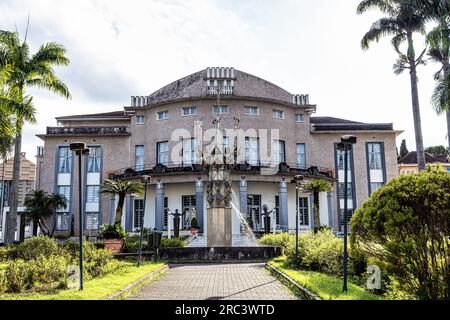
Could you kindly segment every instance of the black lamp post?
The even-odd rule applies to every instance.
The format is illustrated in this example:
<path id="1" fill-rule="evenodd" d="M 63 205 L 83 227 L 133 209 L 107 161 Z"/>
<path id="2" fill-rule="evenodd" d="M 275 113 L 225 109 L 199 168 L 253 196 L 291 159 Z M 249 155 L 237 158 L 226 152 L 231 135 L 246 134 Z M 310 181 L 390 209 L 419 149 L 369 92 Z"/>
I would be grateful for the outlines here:
<path id="1" fill-rule="evenodd" d="M 78 178 L 79 186 L 78 190 L 79 196 L 79 256 L 80 278 L 80 284 L 79 289 L 83 291 L 83 232 L 84 228 L 83 221 L 83 212 L 82 189 L 82 156 L 89 155 L 89 150 L 83 142 L 78 142 L 70 144 L 70 150 L 75 151 L 78 158 L 78 165 L 79 173 Z"/>
<path id="2" fill-rule="evenodd" d="M 343 136 L 339 145 L 338 143 L 338 150 L 344 151 L 344 212 L 343 216 L 344 224 L 344 246 L 343 269 L 343 291 L 346 292 L 348 291 L 347 284 L 347 277 L 348 255 L 348 194 L 348 158 L 348 152 L 351 151 L 353 143 L 355 145 L 358 139 L 354 136 L 347 135 L 349 136 Z"/>
<path id="3" fill-rule="evenodd" d="M 140 231 L 140 237 L 139 252 L 139 256 L 137 266 L 140 267 L 142 254 L 142 247 L 144 231 L 145 212 L 146 208 L 147 191 L 148 183 L 150 179 L 150 176 L 146 175 L 145 175 L 141 178 L 144 185 L 144 198 L 143 211 L 141 224 Z"/>
<path id="4" fill-rule="evenodd" d="M 292 183 L 295 183 L 296 187 L 296 240 L 295 255 L 296 259 L 295 263 L 297 269 L 300 269 L 299 258 L 299 243 L 298 239 L 299 233 L 299 192 L 300 184 L 303 179 L 303 175 L 296 175 L 292 181 Z"/>

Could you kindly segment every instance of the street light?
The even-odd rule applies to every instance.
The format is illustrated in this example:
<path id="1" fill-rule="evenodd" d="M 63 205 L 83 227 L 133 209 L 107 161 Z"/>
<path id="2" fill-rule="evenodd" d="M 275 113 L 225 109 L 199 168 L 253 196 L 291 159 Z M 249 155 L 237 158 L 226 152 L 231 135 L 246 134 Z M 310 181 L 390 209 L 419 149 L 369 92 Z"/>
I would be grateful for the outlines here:
<path id="1" fill-rule="evenodd" d="M 354 136 L 348 135 L 341 138 L 341 143 L 337 147 L 339 151 L 344 151 L 344 213 L 343 217 L 344 223 L 344 246 L 343 269 L 343 274 L 344 280 L 343 287 L 343 291 L 346 292 L 348 291 L 347 284 L 347 277 L 348 255 L 348 222 L 347 224 L 348 216 L 348 169 L 348 151 L 352 150 L 352 145 L 357 143 L 357 138 Z"/>
<path id="2" fill-rule="evenodd" d="M 83 291 L 83 232 L 84 228 L 83 223 L 83 218 L 82 195 L 82 166 L 81 168 L 82 160 L 82 156 L 89 155 L 89 150 L 83 142 L 78 142 L 70 144 L 70 150 L 75 151 L 78 156 L 78 165 L 79 173 L 78 178 L 79 186 L 78 190 L 79 196 L 79 256 L 80 278 L 80 284 L 79 289 Z"/>
<path id="3" fill-rule="evenodd" d="M 144 195 L 143 212 L 141 221 L 140 236 L 139 255 L 137 266 L 140 267 L 141 260 L 142 254 L 142 248 L 144 229 L 145 214 L 146 206 L 147 190 L 149 179 L 150 181 L 151 177 L 147 175 L 143 175 L 141 179 L 144 184 Z"/>
<path id="4" fill-rule="evenodd" d="M 299 243 L 298 239 L 299 233 L 299 192 L 300 184 L 304 177 L 301 175 L 296 175 L 292 181 L 291 182 L 296 184 L 296 243 L 295 252 L 296 262 L 295 262 L 297 270 L 300 269 L 299 258 Z"/>

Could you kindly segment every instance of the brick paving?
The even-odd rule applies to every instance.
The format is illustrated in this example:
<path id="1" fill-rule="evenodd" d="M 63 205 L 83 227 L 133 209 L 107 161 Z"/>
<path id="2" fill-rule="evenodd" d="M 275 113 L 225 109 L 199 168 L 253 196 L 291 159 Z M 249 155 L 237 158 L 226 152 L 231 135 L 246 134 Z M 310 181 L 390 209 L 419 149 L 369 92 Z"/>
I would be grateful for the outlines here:
<path id="1" fill-rule="evenodd" d="M 289 290 L 275 278 L 264 268 L 264 264 L 256 263 L 251 264 L 223 264 L 205 265 L 201 264 L 193 265 L 173 265 L 168 272 L 164 276 L 152 283 L 140 289 L 138 293 L 128 299 L 133 300 L 290 300 L 297 299 Z"/>

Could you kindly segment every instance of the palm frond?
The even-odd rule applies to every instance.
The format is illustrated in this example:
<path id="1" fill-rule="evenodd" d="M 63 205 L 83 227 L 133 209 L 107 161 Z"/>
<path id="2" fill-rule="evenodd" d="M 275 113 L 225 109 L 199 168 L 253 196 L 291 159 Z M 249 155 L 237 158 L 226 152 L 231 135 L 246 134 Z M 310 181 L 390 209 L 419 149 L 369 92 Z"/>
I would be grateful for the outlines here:
<path id="1" fill-rule="evenodd" d="M 41 78 L 37 78 L 26 81 L 28 86 L 42 88 L 66 98 L 66 99 L 70 99 L 71 95 L 68 88 L 66 84 L 64 83 L 54 75 L 49 75 Z"/>
<path id="2" fill-rule="evenodd" d="M 393 14 L 395 10 L 394 6 L 392 4 L 389 0 L 363 0 L 365 1 L 361 1 L 357 8 L 357 12 L 358 14 L 362 14 L 370 10 L 374 9 L 378 9 L 382 12 L 388 14 Z"/>
<path id="3" fill-rule="evenodd" d="M 49 64 L 59 66 L 64 66 L 69 65 L 70 61 L 65 55 L 67 50 L 61 45 L 53 42 L 49 42 L 41 46 L 39 50 L 35 53 L 31 59 L 30 64 L 32 65 L 45 63 L 43 64 Z"/>
<path id="4" fill-rule="evenodd" d="M 448 74 L 440 78 L 437 82 L 431 99 L 431 103 L 433 108 L 438 115 L 442 114 L 449 111 L 450 99 L 450 74 Z"/>
<path id="5" fill-rule="evenodd" d="M 403 33 L 399 27 L 398 22 L 394 19 L 386 18 L 382 18 L 375 22 L 372 26 L 370 30 L 366 33 L 361 41 L 361 45 L 362 49 L 366 50 L 369 48 L 369 44 L 374 41 L 378 42 L 381 37 L 391 35 L 395 37 L 399 36 Z"/>

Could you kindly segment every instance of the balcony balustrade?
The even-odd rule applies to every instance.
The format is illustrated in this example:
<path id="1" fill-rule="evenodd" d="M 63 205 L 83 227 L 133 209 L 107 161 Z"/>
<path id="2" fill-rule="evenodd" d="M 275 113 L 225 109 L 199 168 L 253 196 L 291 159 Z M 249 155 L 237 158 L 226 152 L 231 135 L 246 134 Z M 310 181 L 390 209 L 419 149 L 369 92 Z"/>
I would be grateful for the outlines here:
<path id="1" fill-rule="evenodd" d="M 124 126 L 112 126 L 108 127 L 47 127 L 47 135 L 130 135 L 129 127 Z"/>

